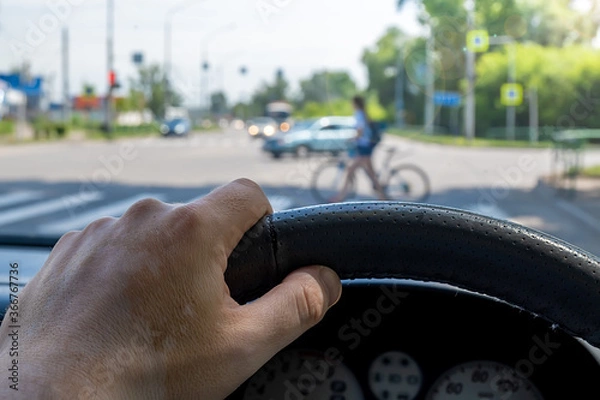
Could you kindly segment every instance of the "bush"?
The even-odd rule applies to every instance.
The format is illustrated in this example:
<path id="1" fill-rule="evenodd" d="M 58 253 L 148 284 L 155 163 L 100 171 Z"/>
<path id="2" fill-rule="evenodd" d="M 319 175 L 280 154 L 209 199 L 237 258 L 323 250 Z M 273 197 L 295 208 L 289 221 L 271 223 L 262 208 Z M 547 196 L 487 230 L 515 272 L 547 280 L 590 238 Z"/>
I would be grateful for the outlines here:
<path id="1" fill-rule="evenodd" d="M 15 124 L 13 121 L 7 120 L 3 120 L 1 121 L 0 122 L 0 135 L 9 135 L 14 133 L 15 131 Z"/>
<path id="2" fill-rule="evenodd" d="M 45 138 L 46 139 L 56 138 L 61 139 L 65 138 L 68 132 L 69 128 L 68 124 L 61 122 L 57 122 L 51 121 L 44 117 L 39 117 L 34 120 L 33 124 L 35 139 L 37 140 Z"/>

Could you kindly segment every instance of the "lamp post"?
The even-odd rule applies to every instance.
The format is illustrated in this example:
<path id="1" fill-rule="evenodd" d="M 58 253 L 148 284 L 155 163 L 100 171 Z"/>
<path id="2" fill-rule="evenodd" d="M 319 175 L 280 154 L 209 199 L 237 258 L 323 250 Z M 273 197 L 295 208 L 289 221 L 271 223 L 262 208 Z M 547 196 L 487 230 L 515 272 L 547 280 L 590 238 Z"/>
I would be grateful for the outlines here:
<path id="1" fill-rule="evenodd" d="M 219 35 L 235 30 L 238 26 L 234 23 L 229 23 L 231 24 L 224 25 L 212 31 L 206 35 L 204 37 L 201 41 L 201 59 L 200 74 L 201 72 L 200 81 L 200 111 L 204 108 L 208 109 L 210 104 L 209 93 L 210 90 L 209 85 L 209 78 L 208 76 L 211 66 L 208 59 L 209 44 Z"/>
<path id="2" fill-rule="evenodd" d="M 475 136 L 476 125 L 475 120 L 475 53 L 467 47 L 466 52 L 466 66 L 467 88 L 464 113 L 465 123 L 465 133 L 467 140 L 471 141 Z M 475 0 L 465 0 L 464 6 L 467 12 L 467 20 L 468 32 L 473 29 L 475 22 Z"/>
<path id="3" fill-rule="evenodd" d="M 107 136 L 110 136 L 113 128 L 113 94 L 114 86 L 112 77 L 114 77 L 114 17 L 115 19 L 114 10 L 114 0 L 107 0 L 107 67 L 108 85 L 105 109 L 105 123 Z"/>
<path id="4" fill-rule="evenodd" d="M 170 103 L 170 86 L 172 63 L 172 20 L 175 14 L 184 10 L 193 4 L 202 0 L 184 0 L 170 8 L 165 15 L 164 34 L 164 76 L 163 80 L 164 98 L 164 104 L 165 112 Z"/>

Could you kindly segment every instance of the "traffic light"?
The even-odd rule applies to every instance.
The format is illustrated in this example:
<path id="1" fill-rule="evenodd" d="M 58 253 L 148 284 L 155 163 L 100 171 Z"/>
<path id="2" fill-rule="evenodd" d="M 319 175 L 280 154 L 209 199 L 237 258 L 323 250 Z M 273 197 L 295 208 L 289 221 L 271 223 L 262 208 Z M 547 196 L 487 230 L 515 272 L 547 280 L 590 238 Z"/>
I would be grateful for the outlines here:
<path id="1" fill-rule="evenodd" d="M 109 85 L 111 89 L 115 89 L 120 87 L 120 85 L 118 81 L 117 80 L 117 76 L 115 71 L 113 69 L 111 72 L 110 70 L 108 77 L 109 81 Z"/>

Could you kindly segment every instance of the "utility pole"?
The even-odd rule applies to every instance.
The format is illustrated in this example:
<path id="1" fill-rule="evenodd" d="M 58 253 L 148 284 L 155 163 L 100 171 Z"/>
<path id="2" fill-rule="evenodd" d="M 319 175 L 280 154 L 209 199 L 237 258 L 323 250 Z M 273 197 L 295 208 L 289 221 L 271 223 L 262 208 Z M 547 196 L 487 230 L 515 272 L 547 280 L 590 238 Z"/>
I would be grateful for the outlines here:
<path id="1" fill-rule="evenodd" d="M 107 77 L 114 76 L 114 19 L 115 18 L 114 11 L 114 0 L 107 0 Z M 106 100 L 105 115 L 106 133 L 110 138 L 113 128 L 113 91 L 114 89 L 110 78 L 108 80 L 108 88 Z"/>
<path id="2" fill-rule="evenodd" d="M 516 106 L 508 106 L 507 109 L 506 121 L 507 127 L 507 136 L 508 140 L 513 141 L 515 140 L 516 136 L 515 128 L 516 124 Z M 516 83 L 516 44 L 513 42 L 508 45 L 508 53 L 509 61 L 508 59 L 509 69 L 508 80 L 510 84 Z"/>
<path id="3" fill-rule="evenodd" d="M 529 105 L 530 127 L 530 143 L 537 143 L 539 139 L 539 114 L 538 95 L 537 90 L 534 86 L 529 89 Z"/>
<path id="4" fill-rule="evenodd" d="M 433 32 L 433 28 L 430 24 L 430 32 L 427 41 L 426 55 L 427 61 L 426 94 L 425 92 L 425 108 L 424 112 L 425 126 L 425 133 L 429 135 L 433 134 L 434 129 L 435 111 L 434 95 L 435 93 L 435 67 L 434 62 L 435 40 Z"/>
<path id="5" fill-rule="evenodd" d="M 62 118 L 64 123 L 69 123 L 71 118 L 71 102 L 69 92 L 70 92 L 69 83 L 69 77 L 70 73 L 69 66 L 69 32 L 67 27 L 65 26 L 62 31 L 62 67 L 63 91 L 62 98 L 63 96 Z"/>
<path id="6" fill-rule="evenodd" d="M 516 63 L 517 59 L 517 49 L 515 40 L 510 36 L 497 36 L 489 39 L 490 45 L 505 45 L 507 49 L 508 59 L 508 83 L 512 84 L 516 83 L 517 77 L 517 67 Z M 507 140 L 515 141 L 516 136 L 516 106 L 506 106 L 506 136 Z"/>
<path id="7" fill-rule="evenodd" d="M 466 45 L 466 66 L 467 88 L 464 114 L 465 122 L 465 136 L 469 141 L 475 138 L 476 123 L 475 118 L 475 53 Z M 467 13 L 467 30 L 470 31 L 474 29 L 475 11 L 475 0 L 465 0 L 465 6 Z"/>
<path id="8" fill-rule="evenodd" d="M 399 128 L 405 128 L 405 120 L 404 116 L 405 112 L 404 95 L 405 87 L 404 80 L 405 76 L 404 57 L 404 43 L 398 43 L 399 48 L 399 52 L 397 64 L 396 75 L 395 105 L 396 113 L 396 126 Z"/>
<path id="9" fill-rule="evenodd" d="M 170 87 L 172 51 L 172 26 L 171 19 L 172 13 L 167 13 L 167 16 L 165 20 L 165 41 L 164 45 L 165 47 L 164 51 L 165 55 L 164 64 L 164 78 L 163 76 L 164 94 L 163 98 L 164 100 L 164 107 L 165 113 L 170 103 Z"/>

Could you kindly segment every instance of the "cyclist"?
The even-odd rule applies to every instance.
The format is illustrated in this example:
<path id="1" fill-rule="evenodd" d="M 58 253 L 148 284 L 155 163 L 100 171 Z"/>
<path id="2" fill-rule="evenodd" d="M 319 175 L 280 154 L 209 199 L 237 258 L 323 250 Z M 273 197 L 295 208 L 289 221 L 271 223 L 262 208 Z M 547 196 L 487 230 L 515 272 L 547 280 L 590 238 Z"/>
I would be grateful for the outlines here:
<path id="1" fill-rule="evenodd" d="M 383 188 L 378 179 L 375 172 L 372 161 L 372 155 L 376 145 L 372 139 L 372 130 L 370 126 L 371 121 L 366 110 L 364 97 L 358 96 L 353 97 L 353 104 L 355 112 L 357 135 L 353 140 L 353 147 L 349 153 L 352 161 L 347 170 L 344 184 L 340 193 L 331 199 L 332 202 L 341 202 L 346 198 L 351 187 L 351 184 L 355 177 L 356 171 L 358 168 L 362 167 L 369 177 L 380 200 L 386 200 L 387 198 Z"/>

